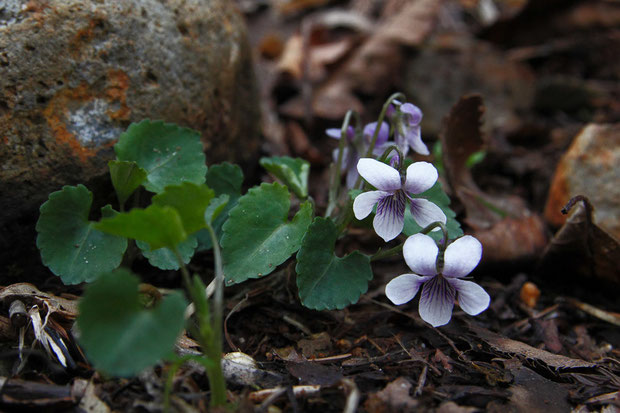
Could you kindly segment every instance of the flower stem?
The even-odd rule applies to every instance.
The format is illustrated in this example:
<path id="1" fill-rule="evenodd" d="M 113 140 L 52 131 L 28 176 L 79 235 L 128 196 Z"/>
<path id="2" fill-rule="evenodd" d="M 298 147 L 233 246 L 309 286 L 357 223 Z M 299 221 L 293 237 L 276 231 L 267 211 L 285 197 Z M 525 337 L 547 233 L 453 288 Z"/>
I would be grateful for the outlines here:
<path id="1" fill-rule="evenodd" d="M 341 129 L 341 136 L 339 141 L 338 156 L 337 160 L 335 164 L 332 163 L 330 176 L 332 177 L 330 184 L 327 209 L 326 207 L 325 217 L 329 217 L 335 208 L 339 196 L 339 192 L 341 177 L 342 165 L 344 150 L 347 143 L 347 136 L 348 128 L 351 122 L 351 115 L 356 117 L 357 124 L 359 124 L 359 115 L 350 109 L 345 115 Z"/>
<path id="2" fill-rule="evenodd" d="M 404 245 L 404 243 L 402 243 L 392 248 L 385 250 L 378 250 L 375 254 L 371 256 L 370 261 L 374 261 L 395 255 L 399 254 L 402 250 Z"/>
<path id="3" fill-rule="evenodd" d="M 207 229 L 211 237 L 215 262 L 215 275 L 216 285 L 214 299 L 213 317 L 210 319 L 206 317 L 197 317 L 199 325 L 197 338 L 206 356 L 211 362 L 205 365 L 211 391 L 211 406 L 223 406 L 227 405 L 226 385 L 221 366 L 222 342 L 223 285 L 223 272 L 219 242 L 211 226 L 207 224 Z M 180 266 L 183 277 L 183 281 L 196 308 L 209 308 L 202 282 L 200 293 L 194 288 L 188 271 L 177 248 L 175 248 L 174 253 Z"/>

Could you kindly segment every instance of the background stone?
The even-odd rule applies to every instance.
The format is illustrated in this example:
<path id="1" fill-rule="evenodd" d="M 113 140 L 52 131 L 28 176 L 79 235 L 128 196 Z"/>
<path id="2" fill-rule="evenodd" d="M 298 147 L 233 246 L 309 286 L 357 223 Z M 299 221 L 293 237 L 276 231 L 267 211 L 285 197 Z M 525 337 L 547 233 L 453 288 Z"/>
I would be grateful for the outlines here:
<path id="1" fill-rule="evenodd" d="M 620 218 L 618 214 L 618 205 L 620 201 L 620 168 L 620 124 L 589 124 L 577 135 L 557 166 L 551 185 L 545 211 L 545 218 L 553 225 L 559 227 L 566 221 L 567 217 L 560 212 L 569 200 L 576 195 L 586 195 L 594 207 L 594 222 L 620 240 Z"/>
<path id="2" fill-rule="evenodd" d="M 15 254 L 15 236 L 35 246 L 34 226 L 40 205 L 50 193 L 68 184 L 84 183 L 93 185 L 107 171 L 106 162 L 113 157 L 113 145 L 121 132 L 131 123 L 146 118 L 161 119 L 201 131 L 208 163 L 226 160 L 245 163 L 256 160 L 259 147 L 257 98 L 244 22 L 228 0 L 149 0 L 99 1 L 65 0 L 29 1 L 5 0 L 0 3 L 0 210 L 0 264 L 6 254 Z"/>

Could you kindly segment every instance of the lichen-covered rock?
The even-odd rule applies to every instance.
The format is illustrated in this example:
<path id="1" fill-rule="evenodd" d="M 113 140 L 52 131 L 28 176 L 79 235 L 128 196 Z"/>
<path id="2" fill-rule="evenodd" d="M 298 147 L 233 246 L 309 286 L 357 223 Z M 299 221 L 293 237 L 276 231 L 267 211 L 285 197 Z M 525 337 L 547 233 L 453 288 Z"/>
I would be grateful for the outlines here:
<path id="1" fill-rule="evenodd" d="M 107 161 L 114 155 L 112 147 L 120 133 L 132 122 L 146 118 L 161 119 L 201 131 L 209 164 L 225 160 L 245 162 L 257 157 L 258 114 L 256 92 L 243 20 L 228 0 L 31 0 L 3 0 L 0 5 L 0 249 L 5 250 L 11 241 L 16 218 L 28 221 L 50 192 L 60 189 L 62 185 L 89 181 L 105 173 Z"/>
<path id="2" fill-rule="evenodd" d="M 571 145 L 558 164 L 551 185 L 545 209 L 545 218 L 553 225 L 559 227 L 566 221 L 567 217 L 560 212 L 569 200 L 576 195 L 586 195 L 594 207 L 594 219 L 595 223 L 620 240 L 620 178 L 620 124 L 589 124 L 576 136 Z"/>

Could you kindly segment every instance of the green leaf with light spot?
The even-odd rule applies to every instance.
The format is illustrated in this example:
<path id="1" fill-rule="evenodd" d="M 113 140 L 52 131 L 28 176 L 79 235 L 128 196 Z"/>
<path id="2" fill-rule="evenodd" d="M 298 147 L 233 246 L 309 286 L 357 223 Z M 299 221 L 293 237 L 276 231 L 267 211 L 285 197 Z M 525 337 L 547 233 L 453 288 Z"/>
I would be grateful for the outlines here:
<path id="1" fill-rule="evenodd" d="M 237 206 L 230 211 L 229 217 L 223 228 L 223 236 L 221 240 L 225 276 L 228 284 L 239 283 L 251 278 L 258 278 L 270 273 L 299 249 L 302 237 L 311 221 L 313 212 L 311 204 L 307 202 L 301 204 L 300 209 L 290 222 L 288 218 L 290 203 L 290 195 L 287 188 L 277 183 L 269 184 L 264 183 L 257 187 L 250 189 L 247 194 L 240 198 Z"/>
<path id="2" fill-rule="evenodd" d="M 122 161 L 132 161 L 147 172 L 146 180 L 143 184 L 148 191 L 158 193 L 163 191 L 166 186 L 173 185 L 178 185 L 184 182 L 191 182 L 197 184 L 204 184 L 207 169 L 199 132 L 161 121 L 142 120 L 142 122 L 131 124 L 127 130 L 120 137 L 114 148 L 118 159 Z"/>
<path id="3" fill-rule="evenodd" d="M 94 227 L 95 223 L 88 220 L 89 213 L 92 205 L 92 193 L 83 185 L 76 186 L 65 186 L 60 190 L 49 195 L 49 199 L 40 208 L 40 216 L 36 225 L 36 229 L 38 233 L 36 244 L 40 250 L 43 263 L 56 275 L 60 276 L 64 284 L 74 284 L 93 281 L 101 274 L 113 270 L 119 266 L 127 245 L 127 240 L 121 237 L 107 234 L 100 231 Z M 104 208 L 102 212 L 111 212 L 109 208 Z"/>

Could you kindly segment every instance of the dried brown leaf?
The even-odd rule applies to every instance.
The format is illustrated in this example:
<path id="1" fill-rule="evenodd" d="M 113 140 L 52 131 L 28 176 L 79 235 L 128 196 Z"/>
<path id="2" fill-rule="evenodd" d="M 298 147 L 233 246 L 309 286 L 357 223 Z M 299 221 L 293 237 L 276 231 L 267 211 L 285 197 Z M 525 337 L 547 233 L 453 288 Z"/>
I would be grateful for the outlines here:
<path id="1" fill-rule="evenodd" d="M 596 366 L 596 364 L 548 352 L 531 346 L 525 343 L 508 338 L 472 323 L 468 323 L 470 330 L 474 333 L 494 350 L 502 353 L 521 356 L 527 359 L 531 359 L 539 361 L 554 369 L 590 368 Z"/>

